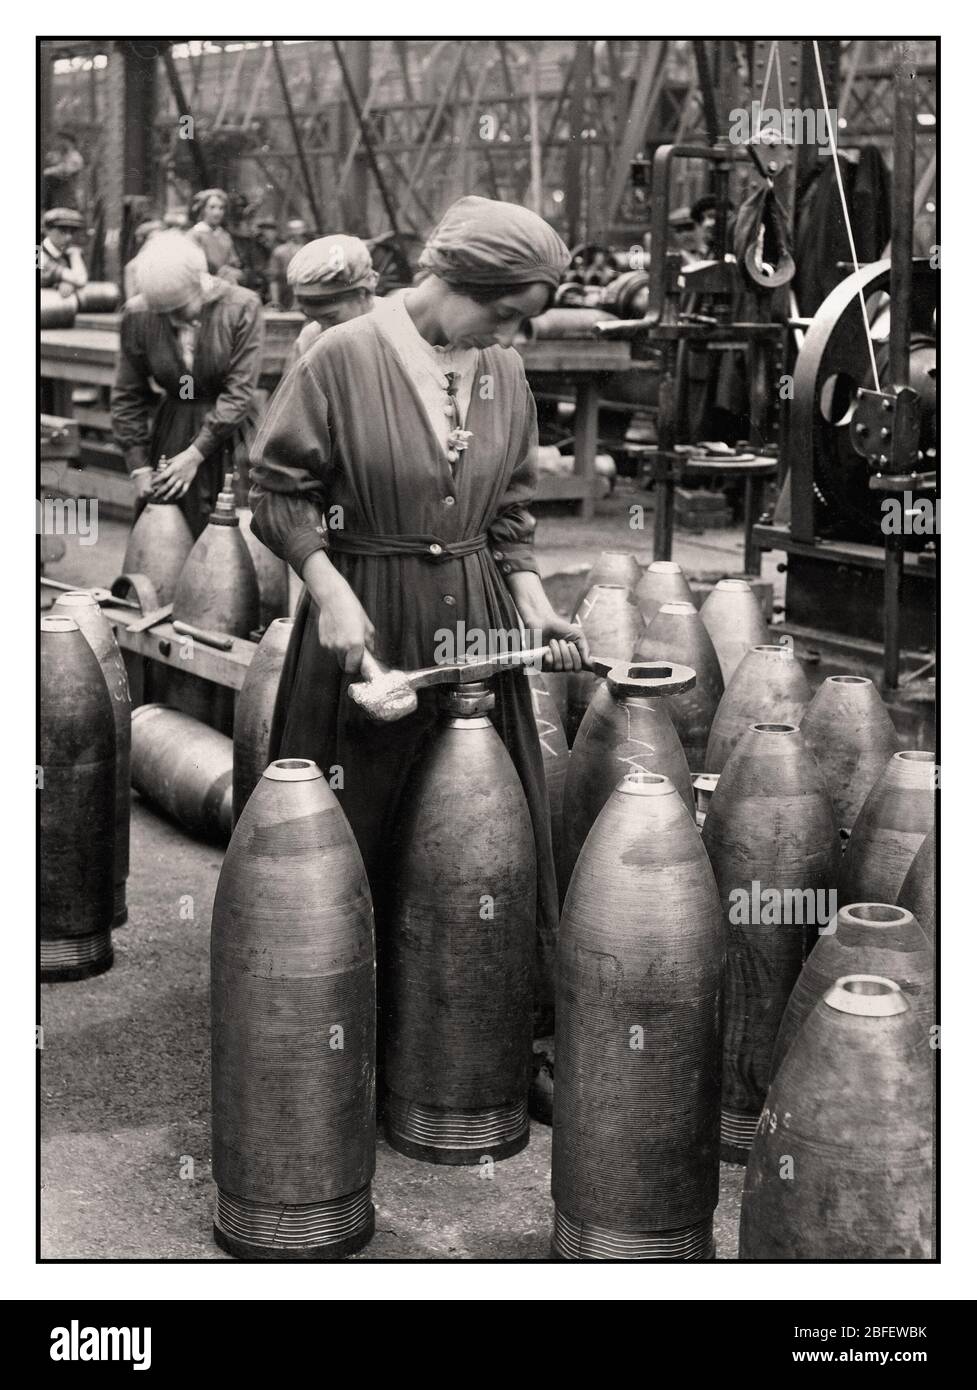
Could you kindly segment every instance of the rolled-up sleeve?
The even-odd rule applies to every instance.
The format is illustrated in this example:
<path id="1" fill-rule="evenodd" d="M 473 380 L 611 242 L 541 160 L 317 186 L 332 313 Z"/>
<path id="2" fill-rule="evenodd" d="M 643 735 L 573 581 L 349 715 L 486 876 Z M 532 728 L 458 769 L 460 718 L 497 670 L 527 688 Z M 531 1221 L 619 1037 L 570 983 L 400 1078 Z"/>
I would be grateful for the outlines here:
<path id="1" fill-rule="evenodd" d="M 289 563 L 299 576 L 310 553 L 327 547 L 323 533 L 323 516 L 327 503 L 327 483 L 331 460 L 328 402 L 320 384 L 303 360 L 280 383 L 252 448 L 250 505 L 253 513 L 252 530 L 272 552 Z"/>
<path id="2" fill-rule="evenodd" d="M 261 369 L 264 327 L 260 301 L 257 295 L 249 294 L 247 303 L 235 308 L 236 316 L 233 324 L 231 350 L 220 393 L 212 410 L 208 411 L 193 442 L 205 458 L 213 453 L 224 439 L 244 420 L 251 408 Z"/>
<path id="3" fill-rule="evenodd" d="M 513 471 L 499 504 L 498 510 L 488 529 L 493 557 L 504 574 L 522 571 L 540 574 L 533 543 L 536 520 L 529 508 L 536 492 L 538 439 L 535 402 L 527 384 L 526 429 L 519 460 Z"/>
<path id="4" fill-rule="evenodd" d="M 131 311 L 124 311 L 120 331 L 120 347 L 115 380 L 111 394 L 110 407 L 114 437 L 123 451 L 126 466 L 129 472 L 149 464 L 150 422 L 155 394 L 151 386 L 149 366 L 142 343 L 141 316 Z"/>

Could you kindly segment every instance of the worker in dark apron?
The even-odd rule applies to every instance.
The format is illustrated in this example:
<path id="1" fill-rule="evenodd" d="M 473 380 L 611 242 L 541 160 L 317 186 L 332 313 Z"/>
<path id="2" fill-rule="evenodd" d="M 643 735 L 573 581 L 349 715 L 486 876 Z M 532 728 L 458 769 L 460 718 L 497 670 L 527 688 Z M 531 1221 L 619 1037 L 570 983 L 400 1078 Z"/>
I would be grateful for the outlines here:
<path id="1" fill-rule="evenodd" d="M 149 500 L 176 503 L 181 508 L 195 537 L 205 528 L 226 470 L 237 470 L 246 478 L 248 448 L 255 432 L 257 410 L 256 389 L 261 366 L 263 329 L 260 300 L 253 292 L 208 275 L 203 251 L 179 232 L 163 232 L 152 238 L 137 259 L 139 293 L 124 307 L 120 333 L 120 349 L 111 407 L 114 433 L 136 487 L 137 511 Z"/>

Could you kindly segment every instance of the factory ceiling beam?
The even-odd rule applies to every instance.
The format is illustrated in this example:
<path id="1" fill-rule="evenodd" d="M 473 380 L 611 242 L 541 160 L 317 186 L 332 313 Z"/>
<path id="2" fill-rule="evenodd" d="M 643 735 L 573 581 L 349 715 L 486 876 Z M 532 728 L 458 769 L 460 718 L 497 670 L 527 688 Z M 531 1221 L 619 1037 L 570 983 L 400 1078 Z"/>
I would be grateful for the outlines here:
<path id="1" fill-rule="evenodd" d="M 605 228 L 613 224 L 628 184 L 632 159 L 640 153 L 646 139 L 648 124 L 660 97 L 665 78 L 668 41 L 643 43 L 637 59 L 635 84 L 629 111 L 620 130 L 616 134 L 617 150 L 611 174 L 605 206 Z"/>
<path id="2" fill-rule="evenodd" d="M 193 117 L 191 107 L 184 94 L 180 77 L 173 58 L 170 45 L 164 43 L 161 50 L 161 56 L 173 96 L 176 103 L 178 119 L 188 118 L 192 123 Z M 201 188 L 209 187 L 211 182 L 208 165 L 200 139 L 194 130 L 193 138 L 187 141 Z"/>
<path id="3" fill-rule="evenodd" d="M 582 201 L 582 165 L 587 89 L 592 63 L 592 45 L 590 40 L 577 40 L 572 63 L 572 79 L 570 95 L 569 132 L 565 171 L 565 198 L 568 241 L 572 247 L 580 240 Z"/>
<path id="4" fill-rule="evenodd" d="M 331 40 L 332 46 L 335 53 L 348 99 L 359 128 L 364 149 L 387 215 L 391 230 L 395 233 L 399 232 L 398 219 L 387 186 L 380 169 L 358 97 L 339 40 Z"/>
<path id="5" fill-rule="evenodd" d="M 280 52 L 278 40 L 272 42 L 272 52 L 283 100 L 296 154 L 305 186 L 307 200 L 312 214 L 314 229 L 318 237 L 324 229 L 315 188 L 307 161 L 301 135 L 295 115 Z"/>

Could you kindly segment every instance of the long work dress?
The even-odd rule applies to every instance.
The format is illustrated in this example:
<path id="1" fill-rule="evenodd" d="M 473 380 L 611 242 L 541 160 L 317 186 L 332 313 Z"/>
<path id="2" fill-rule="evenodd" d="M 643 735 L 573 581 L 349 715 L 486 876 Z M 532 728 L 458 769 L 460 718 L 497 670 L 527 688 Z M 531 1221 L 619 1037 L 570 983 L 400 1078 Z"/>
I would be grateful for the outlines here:
<path id="1" fill-rule="evenodd" d="M 381 315 L 368 315 L 325 331 L 280 384 L 251 453 L 253 531 L 299 573 L 312 551 L 324 548 L 376 627 L 376 656 L 389 666 L 407 670 L 436 663 L 439 630 L 517 630 L 521 624 L 504 576 L 520 569 L 538 572 L 531 543 L 535 523 L 527 507 L 535 491 L 536 417 L 520 359 L 513 349 L 479 350 L 465 426 L 472 438 L 453 468 L 401 356 L 378 324 Z M 391 724 L 373 724 L 345 692 L 349 678 L 317 639 L 318 607 L 305 591 L 298 609 L 280 688 L 272 739 L 272 757 L 310 757 L 325 770 L 342 767 L 342 787 L 336 790 L 360 846 L 373 892 L 381 952 L 397 806 L 414 757 L 436 720 L 436 691 L 422 690 L 418 712 Z M 537 850 L 537 1035 L 551 1030 L 552 969 L 558 910 L 544 773 L 528 680 L 521 670 L 496 677 L 494 721 L 519 773 L 532 817 Z"/>
<path id="2" fill-rule="evenodd" d="M 120 335 L 120 352 L 111 406 L 114 434 L 123 449 L 128 471 L 171 458 L 194 443 L 204 457 L 187 494 L 178 502 L 195 537 L 205 528 L 225 472 L 241 465 L 241 475 L 246 476 L 247 455 L 257 424 L 256 388 L 261 367 L 263 324 L 260 301 L 255 293 L 216 279 L 208 286 L 189 362 L 178 332 L 167 315 L 150 310 L 144 298 L 138 294 L 124 307 Z M 152 381 L 164 392 L 162 398 L 152 389 Z"/>

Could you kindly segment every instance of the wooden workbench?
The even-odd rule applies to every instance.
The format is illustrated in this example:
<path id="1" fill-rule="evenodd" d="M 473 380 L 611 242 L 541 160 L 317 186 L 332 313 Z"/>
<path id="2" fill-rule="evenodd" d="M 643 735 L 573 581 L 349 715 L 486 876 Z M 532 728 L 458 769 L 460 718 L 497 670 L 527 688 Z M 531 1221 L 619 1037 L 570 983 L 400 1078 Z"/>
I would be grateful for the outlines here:
<path id="1" fill-rule="evenodd" d="M 576 397 L 574 471 L 570 476 L 540 475 L 537 496 L 539 500 L 570 500 L 578 502 L 581 516 L 591 517 L 599 484 L 595 468 L 601 388 L 609 375 L 635 370 L 628 343 L 587 338 L 519 341 L 516 345 L 528 373 L 537 384 L 548 377 L 568 382 Z M 73 328 L 43 330 L 40 335 L 42 380 L 51 383 L 51 407 L 53 412 L 108 435 L 112 429 L 106 399 L 82 405 L 72 404 L 72 389 L 83 385 L 106 391 L 114 382 L 119 344 L 119 314 L 79 315 Z M 301 314 L 266 311 L 264 348 L 259 387 L 269 391 L 279 382 L 291 344 L 305 320 Z M 112 442 L 82 442 L 87 461 L 115 473 L 124 472 L 120 450 Z"/>

